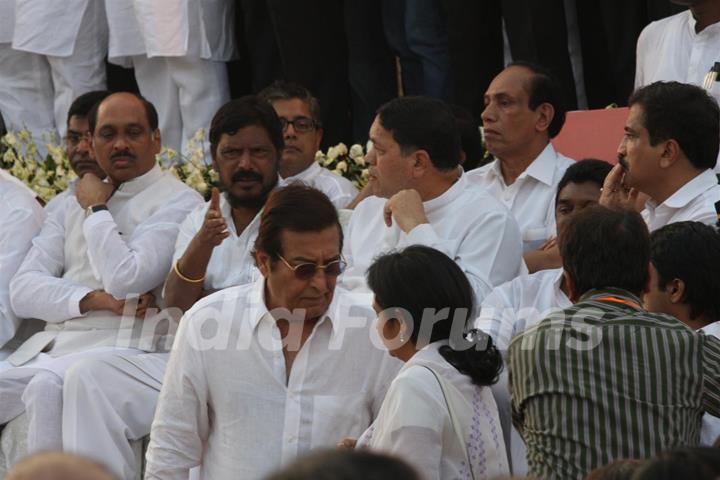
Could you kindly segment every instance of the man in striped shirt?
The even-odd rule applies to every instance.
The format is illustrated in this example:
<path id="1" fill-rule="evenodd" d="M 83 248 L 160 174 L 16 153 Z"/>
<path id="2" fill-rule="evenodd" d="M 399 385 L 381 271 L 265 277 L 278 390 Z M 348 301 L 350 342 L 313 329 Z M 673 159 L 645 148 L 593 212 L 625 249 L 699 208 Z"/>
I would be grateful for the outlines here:
<path id="1" fill-rule="evenodd" d="M 510 346 L 508 357 L 514 423 L 527 445 L 529 474 L 540 478 L 579 479 L 595 468 L 621 458 L 647 458 L 669 448 L 698 444 L 702 413 L 720 414 L 720 340 L 693 330 L 671 316 L 646 312 L 638 298 L 648 287 L 649 237 L 646 225 L 639 214 L 628 210 L 612 210 L 602 207 L 591 207 L 578 214 L 565 229 L 560 243 L 566 282 L 573 306 L 552 315 L 514 338 Z"/>

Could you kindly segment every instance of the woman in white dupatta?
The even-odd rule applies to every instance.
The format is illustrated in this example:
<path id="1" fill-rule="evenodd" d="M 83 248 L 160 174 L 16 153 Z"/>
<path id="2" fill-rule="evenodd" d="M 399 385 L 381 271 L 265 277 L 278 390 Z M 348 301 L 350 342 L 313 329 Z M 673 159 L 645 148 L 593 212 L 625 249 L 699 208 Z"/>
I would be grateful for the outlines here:
<path id="1" fill-rule="evenodd" d="M 489 386 L 495 382 L 502 367 L 501 357 L 488 336 L 475 330 L 471 339 L 463 334 L 466 322 L 474 312 L 474 293 L 465 275 L 455 262 L 439 251 L 423 246 L 411 246 L 402 251 L 379 257 L 367 271 L 368 283 L 375 296 L 374 307 L 378 314 L 377 330 L 390 354 L 406 362 L 390 386 L 375 422 L 358 440 L 356 448 L 364 447 L 396 455 L 407 461 L 420 472 L 423 479 L 488 479 L 510 473 L 496 404 Z"/>

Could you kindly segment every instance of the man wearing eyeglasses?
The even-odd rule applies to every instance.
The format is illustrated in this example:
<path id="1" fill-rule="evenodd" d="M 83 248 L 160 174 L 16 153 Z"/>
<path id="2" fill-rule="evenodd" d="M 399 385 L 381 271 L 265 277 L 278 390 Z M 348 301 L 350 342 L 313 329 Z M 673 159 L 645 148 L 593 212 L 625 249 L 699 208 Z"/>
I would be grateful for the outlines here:
<path id="1" fill-rule="evenodd" d="M 218 172 L 223 193 L 214 188 L 210 202 L 197 206 L 180 226 L 171 269 L 166 281 L 164 293 L 166 312 L 177 319 L 202 298 L 220 289 L 250 283 L 261 276 L 251 255 L 260 223 L 260 212 L 278 181 L 277 165 L 283 146 L 282 131 L 279 119 L 270 105 L 253 95 L 227 102 L 212 118 L 209 136 L 214 168 Z M 154 353 L 128 356 L 117 352 L 76 365 L 66 375 L 66 400 L 63 419 L 65 450 L 102 461 L 120 478 L 135 478 L 140 467 L 135 458 L 131 442 L 148 435 L 169 355 Z"/>
<path id="2" fill-rule="evenodd" d="M 293 185 L 274 191 L 264 208 L 255 248 L 255 259 L 263 277 L 255 283 L 223 290 L 198 302 L 183 318 L 175 341 L 153 423 L 145 479 L 186 479 L 191 468 L 200 467 L 200 478 L 228 478 L 257 479 L 313 448 L 333 448 L 346 432 L 360 432 L 371 423 L 383 399 L 387 387 L 400 365 L 370 339 L 374 317 L 369 307 L 353 307 L 354 298 L 336 286 L 337 277 L 343 269 L 341 228 L 336 210 L 324 194 L 304 185 Z"/>
<path id="3" fill-rule="evenodd" d="M 104 179 L 106 175 L 91 153 L 90 144 L 91 140 L 89 132 L 88 115 L 91 109 L 98 103 L 111 94 L 109 91 L 93 91 L 81 95 L 75 99 L 68 110 L 66 132 L 64 139 L 67 154 L 71 167 L 79 179 L 86 173 L 91 173 L 100 179 Z M 75 187 L 77 180 L 70 183 L 67 190 L 59 194 L 49 201 L 44 209 L 49 216 L 64 200 L 68 196 L 73 196 L 75 192 Z"/>
<path id="4" fill-rule="evenodd" d="M 304 87 L 293 83 L 277 81 L 260 92 L 259 96 L 271 104 L 280 118 L 282 124 L 285 147 L 283 151 L 279 171 L 284 183 L 288 184 L 297 181 L 303 182 L 325 193 L 337 208 L 345 208 L 359 192 L 349 180 L 322 167 L 315 160 L 315 156 L 320 147 L 324 131 L 320 122 L 320 106 L 317 99 Z"/>
<path id="5" fill-rule="evenodd" d="M 200 196 L 169 173 L 162 173 L 155 158 L 160 148 L 160 133 L 157 127 L 157 115 L 152 104 L 134 94 L 118 93 L 107 97 L 93 108 L 88 116 L 94 154 L 109 180 L 103 181 L 92 173 L 85 173 L 77 184 L 74 196 L 68 196 L 55 214 L 46 221 L 10 285 L 10 297 L 14 311 L 20 318 L 35 318 L 47 322 L 46 328 L 23 343 L 0 366 L 0 424 L 4 424 L 26 412 L 28 419 L 27 449 L 31 453 L 42 450 L 60 450 L 62 446 L 63 381 L 68 368 L 80 361 L 98 357 L 110 351 L 124 350 L 129 354 L 157 348 L 156 332 L 143 330 L 139 336 L 135 332 L 135 315 L 146 323 L 147 293 L 154 290 L 156 299 L 160 297 L 159 289 L 169 270 L 172 250 L 180 222 L 202 201 Z"/>

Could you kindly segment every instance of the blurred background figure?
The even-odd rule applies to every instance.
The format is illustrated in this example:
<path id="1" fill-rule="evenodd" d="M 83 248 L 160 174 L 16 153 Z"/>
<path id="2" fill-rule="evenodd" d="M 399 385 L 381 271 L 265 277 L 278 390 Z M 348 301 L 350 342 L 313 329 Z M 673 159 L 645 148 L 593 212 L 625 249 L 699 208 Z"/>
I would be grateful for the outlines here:
<path id="1" fill-rule="evenodd" d="M 36 454 L 26 458 L 16 464 L 4 480 L 116 480 L 114 476 L 109 473 L 105 467 L 98 463 L 79 456 L 61 453 L 48 452 Z"/>
<path id="2" fill-rule="evenodd" d="M 353 451 L 340 451 L 328 451 L 315 453 L 299 459 L 289 465 L 285 468 L 269 476 L 264 480 L 420 480 L 419 475 L 411 467 L 401 460 L 387 455 L 370 452 L 365 450 Z"/>

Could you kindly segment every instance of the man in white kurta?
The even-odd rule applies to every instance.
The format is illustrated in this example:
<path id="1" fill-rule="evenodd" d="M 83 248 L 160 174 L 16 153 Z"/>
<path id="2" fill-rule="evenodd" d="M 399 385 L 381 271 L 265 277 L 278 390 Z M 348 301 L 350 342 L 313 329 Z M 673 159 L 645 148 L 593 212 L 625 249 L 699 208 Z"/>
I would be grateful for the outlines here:
<path id="1" fill-rule="evenodd" d="M 457 262 L 468 277 L 479 301 L 495 286 L 513 278 L 518 274 L 522 259 L 521 235 L 516 222 L 508 210 L 492 197 L 476 186 L 471 185 L 458 166 L 460 147 L 451 110 L 440 101 L 422 98 L 395 99 L 382 107 L 370 130 L 370 136 L 373 146 L 367 156 L 370 172 L 370 183 L 374 195 L 362 201 L 353 212 L 347 231 L 344 252 L 349 267 L 340 279 L 350 289 L 366 289 L 365 274 L 375 255 L 414 244 L 426 245 L 441 251 Z M 417 137 L 407 141 L 404 129 L 413 130 Z"/>
<path id="2" fill-rule="evenodd" d="M 252 284 L 225 289 L 201 300 L 183 317 L 169 363 L 153 425 L 147 457 L 146 479 L 186 479 L 190 469 L 199 466 L 202 479 L 238 478 L 256 479 L 313 448 L 333 448 L 346 434 L 359 435 L 374 419 L 389 383 L 399 368 L 399 362 L 390 358 L 374 332 L 374 313 L 358 301 L 368 302 L 367 295 L 350 294 L 334 287 L 341 268 L 340 227 L 334 206 L 319 191 L 297 184 L 276 191 L 270 198 L 262 216 L 262 222 L 256 244 L 256 259 L 263 278 Z M 295 216 L 301 216 L 305 221 L 298 225 Z"/>
<path id="3" fill-rule="evenodd" d="M 558 134 L 564 123 L 565 113 L 558 90 L 559 86 L 553 76 L 535 65 L 516 64 L 508 67 L 494 78 L 485 94 L 485 109 L 482 114 L 486 147 L 496 158 L 493 162 L 467 173 L 468 181 L 480 186 L 508 208 L 516 218 L 523 236 L 523 247 L 525 251 L 534 250 L 555 234 L 554 202 L 557 186 L 565 171 L 572 164 L 572 160 L 558 153 L 549 141 Z"/>
<path id="4" fill-rule="evenodd" d="M 235 1 L 225 0 L 105 0 L 109 27 L 109 61 L 124 66 L 133 66 L 140 93 L 157 105 L 160 116 L 160 127 L 164 137 L 164 144 L 180 152 L 199 129 L 207 130 L 214 113 L 230 98 L 226 63 L 236 56 L 234 25 L 235 21 Z"/>
<path id="5" fill-rule="evenodd" d="M 349 180 L 319 165 L 315 159 L 323 136 L 319 102 L 305 87 L 292 83 L 277 81 L 259 93 L 261 97 L 270 102 L 280 118 L 283 126 L 283 136 L 285 144 L 279 170 L 284 184 L 302 182 L 324 192 L 338 209 L 345 208 L 357 195 L 358 191 Z"/>
<path id="6" fill-rule="evenodd" d="M 23 188 L 10 181 L 0 177 L 0 226 L 0 360 L 4 359 L 10 352 L 2 349 L 15 334 L 20 323 L 20 320 L 10 306 L 9 284 L 31 246 L 32 240 L 39 232 L 45 218 L 45 213 L 36 199 Z"/>
<path id="7" fill-rule="evenodd" d="M 720 186 L 713 170 L 720 147 L 720 110 L 716 101 L 699 87 L 675 82 L 657 82 L 634 91 L 629 101 L 630 109 L 625 126 L 626 133 L 618 148 L 619 162 L 607 176 L 600 202 L 606 206 L 621 205 L 637 209 L 638 191 L 648 195 L 642 214 L 651 232 L 671 223 L 682 221 L 697 221 L 711 225 L 717 223 L 717 206 L 720 201 Z"/>
<path id="8" fill-rule="evenodd" d="M 28 450 L 61 449 L 62 377 L 67 368 L 79 359 L 112 349 L 153 350 L 156 346 L 154 328 L 141 328 L 155 323 L 137 324 L 133 317 L 147 307 L 147 295 L 133 301 L 131 297 L 153 291 L 159 296 L 158 288 L 167 274 L 179 224 L 202 198 L 169 174 L 161 171 L 154 160 L 161 144 L 152 105 L 145 105 L 135 95 L 123 93 L 109 96 L 99 105 L 96 118 L 90 120 L 95 156 L 113 183 L 105 183 L 88 172 L 78 184 L 75 197 L 68 197 L 59 210 L 48 219 L 11 283 L 11 303 L 18 316 L 46 320 L 47 328 L 22 344 L 6 361 L 0 363 L 0 423 L 5 423 L 26 411 L 29 417 Z M 132 310 L 136 301 L 141 307 L 137 313 Z M 140 334 L 133 334 L 133 327 L 139 328 Z"/>
<path id="9" fill-rule="evenodd" d="M 210 133 L 211 151 L 224 193 L 214 191 L 210 201 L 195 208 L 180 226 L 172 261 L 175 267 L 168 276 L 164 295 L 166 307 L 186 311 L 199 299 L 217 290 L 250 283 L 260 277 L 252 252 L 260 223 L 260 213 L 266 198 L 278 182 L 277 166 L 282 149 L 282 136 L 280 123 L 272 108 L 264 102 L 248 97 L 227 103 L 216 115 Z M 139 469 L 130 441 L 141 438 L 149 433 L 168 358 L 167 354 L 116 355 L 109 354 L 101 358 L 79 363 L 67 372 L 65 379 L 65 408 L 63 414 L 63 445 L 65 450 L 102 461 L 121 479 L 134 479 Z M 266 148 L 273 153 L 266 158 L 248 162 L 239 162 L 231 155 L 236 149 L 251 146 L 255 148 Z M 261 179 L 254 188 L 248 189 L 240 185 L 241 178 L 247 178 L 249 173 L 260 175 Z"/>

